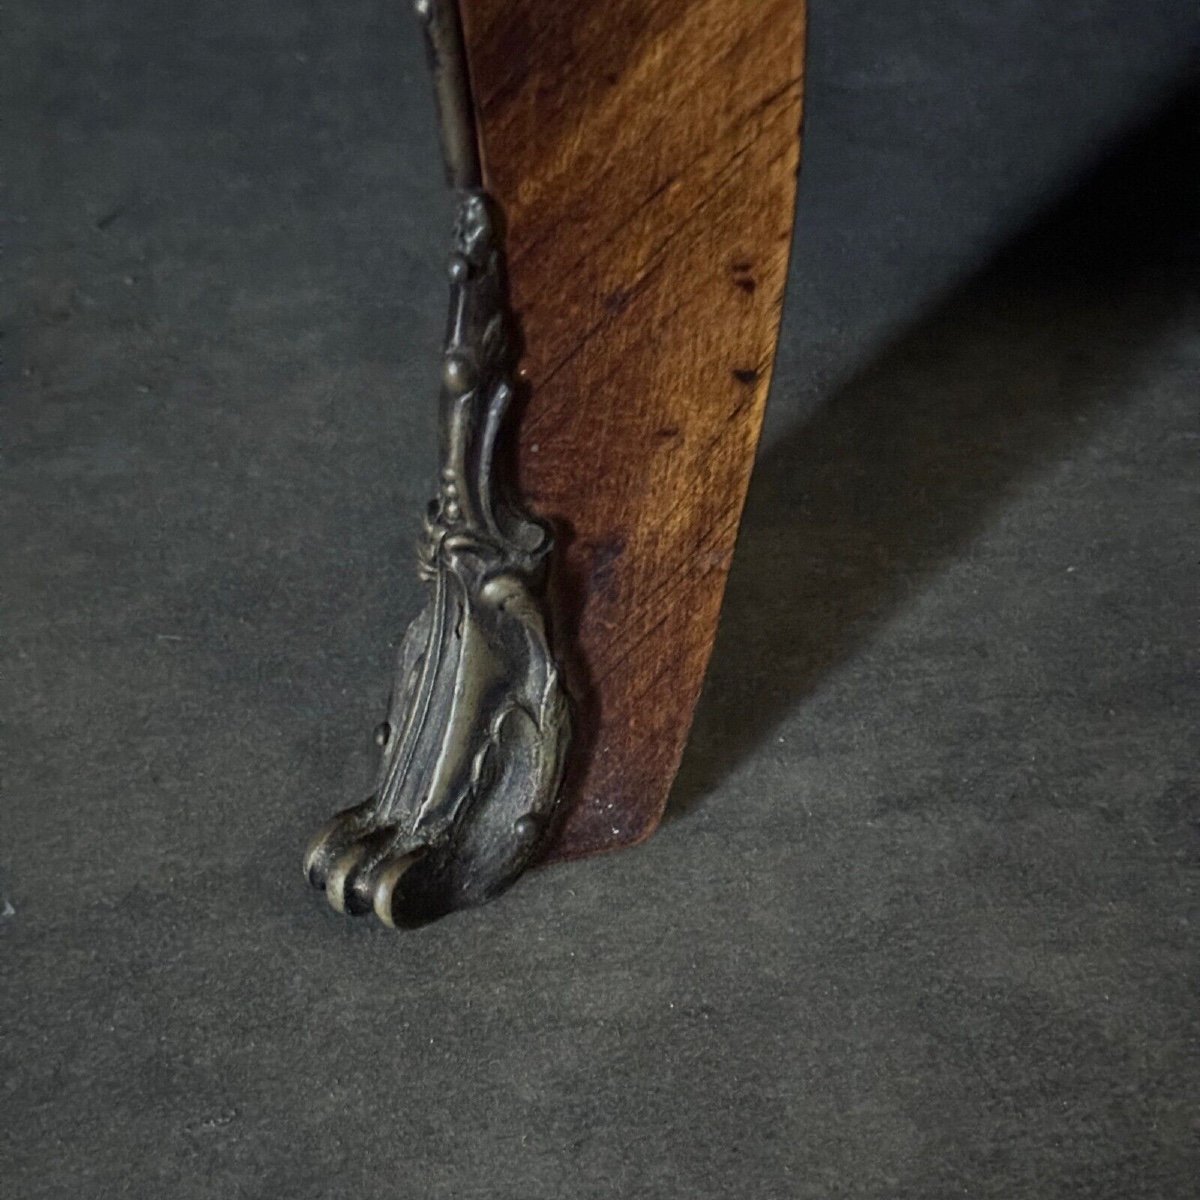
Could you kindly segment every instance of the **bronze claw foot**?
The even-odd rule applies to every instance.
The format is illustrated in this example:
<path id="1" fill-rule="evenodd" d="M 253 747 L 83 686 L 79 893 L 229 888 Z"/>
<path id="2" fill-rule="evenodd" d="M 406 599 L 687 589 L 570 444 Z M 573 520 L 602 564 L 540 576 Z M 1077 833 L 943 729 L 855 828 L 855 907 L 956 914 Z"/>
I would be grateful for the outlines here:
<path id="1" fill-rule="evenodd" d="M 569 734 L 567 703 L 548 641 L 540 600 L 551 543 L 549 530 L 526 514 L 503 489 L 494 472 L 495 451 L 512 391 L 506 374 L 511 350 L 497 233 L 479 180 L 468 106 L 455 90 L 465 77 L 452 59 L 461 51 L 453 5 L 418 6 L 432 36 L 449 170 L 460 197 L 449 271 L 450 305 L 441 384 L 441 466 L 437 493 L 427 515 L 419 569 L 433 591 L 402 641 L 389 711 L 377 734 L 382 759 L 371 798 L 342 812 L 313 840 L 305 857 L 305 875 L 341 913 L 374 912 L 388 925 L 412 924 L 491 897 L 510 884 L 534 858 L 548 829 L 560 784 Z"/>

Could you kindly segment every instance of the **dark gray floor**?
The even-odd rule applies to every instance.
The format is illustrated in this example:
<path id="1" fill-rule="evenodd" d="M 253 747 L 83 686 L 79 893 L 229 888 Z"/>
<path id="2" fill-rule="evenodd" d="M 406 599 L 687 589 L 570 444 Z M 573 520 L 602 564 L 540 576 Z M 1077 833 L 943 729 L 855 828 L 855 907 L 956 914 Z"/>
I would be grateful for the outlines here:
<path id="1" fill-rule="evenodd" d="M 423 66 L 403 3 L 275 0 L 14 0 L 3 12 L 8 251 L 3 264 L 6 735 L 0 833 L 0 1188 L 6 1197 L 913 1197 L 1194 1197 L 1200 1170 L 1197 566 L 1200 341 L 1196 284 L 1196 105 L 1184 74 L 1198 35 L 1191 0 L 813 4 L 807 153 L 790 299 L 764 450 L 738 552 L 718 652 L 668 824 L 645 849 L 531 877 L 497 905 L 403 937 L 336 917 L 303 888 L 297 858 L 314 823 L 362 792 L 394 634 L 418 603 L 410 549 L 430 470 L 447 224 Z"/>

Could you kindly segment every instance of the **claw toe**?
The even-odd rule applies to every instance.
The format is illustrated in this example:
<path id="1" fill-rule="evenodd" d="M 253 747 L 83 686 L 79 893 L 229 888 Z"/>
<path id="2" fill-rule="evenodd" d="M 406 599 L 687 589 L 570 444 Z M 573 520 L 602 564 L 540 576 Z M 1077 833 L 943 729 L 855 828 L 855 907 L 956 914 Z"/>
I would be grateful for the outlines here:
<path id="1" fill-rule="evenodd" d="M 365 840 L 354 844 L 337 858 L 327 876 L 325 890 L 328 901 L 335 910 L 344 914 L 355 914 L 365 910 L 354 886 L 368 855 L 369 847 Z"/>
<path id="2" fill-rule="evenodd" d="M 389 927 L 395 928 L 394 909 L 397 889 L 406 873 L 420 855 L 416 851 L 393 857 L 381 864 L 376 876 L 373 892 L 373 908 L 379 920 Z"/>
<path id="3" fill-rule="evenodd" d="M 318 889 L 324 889 L 331 861 L 337 852 L 338 835 L 342 831 L 343 823 L 340 815 L 328 823 L 310 842 L 304 857 L 304 874 L 311 886 Z"/>

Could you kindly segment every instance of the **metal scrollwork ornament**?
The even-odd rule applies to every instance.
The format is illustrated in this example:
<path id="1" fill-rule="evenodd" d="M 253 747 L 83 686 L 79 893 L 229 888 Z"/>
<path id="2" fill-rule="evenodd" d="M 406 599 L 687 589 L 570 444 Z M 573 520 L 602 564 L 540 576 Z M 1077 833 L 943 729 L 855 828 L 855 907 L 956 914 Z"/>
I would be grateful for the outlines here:
<path id="1" fill-rule="evenodd" d="M 512 392 L 508 371 L 512 345 L 496 222 L 480 182 L 461 33 L 453 4 L 419 0 L 417 8 L 429 34 L 448 174 L 460 197 L 449 269 L 450 307 L 441 381 L 441 466 L 436 498 L 429 504 L 418 568 L 430 588 L 430 597 L 403 637 L 386 718 L 375 733 L 382 754 L 374 790 L 366 801 L 343 811 L 311 842 L 304 864 L 306 877 L 340 912 L 374 913 L 388 925 L 414 924 L 493 897 L 532 862 L 545 839 L 558 795 L 569 737 L 568 704 L 548 640 L 542 597 L 552 540 L 549 529 L 523 511 L 496 477 L 496 454 Z"/>

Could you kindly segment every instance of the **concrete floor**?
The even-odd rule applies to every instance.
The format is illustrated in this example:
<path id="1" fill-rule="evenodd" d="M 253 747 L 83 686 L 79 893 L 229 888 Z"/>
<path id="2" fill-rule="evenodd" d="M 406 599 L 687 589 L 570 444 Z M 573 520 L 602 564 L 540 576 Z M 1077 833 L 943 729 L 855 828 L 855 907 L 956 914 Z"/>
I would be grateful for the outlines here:
<path id="1" fill-rule="evenodd" d="M 4 798 L 0 814 L 0 1188 L 7 1197 L 487 1198 L 626 1197 L 1194 1197 L 1200 1166 L 1197 472 L 1200 336 L 1194 4 L 1179 0 L 813 5 L 807 138 L 791 289 L 771 409 L 712 671 L 667 825 L 644 849 L 531 876 L 496 905 L 402 936 L 336 917 L 302 885 L 298 855 L 315 824 L 363 791 L 395 633 L 419 603 L 410 551 L 433 462 L 435 372 L 448 226 L 423 60 L 403 3 L 257 0 L 12 0 L 2 19 L 7 252 L 4 259 Z"/>

